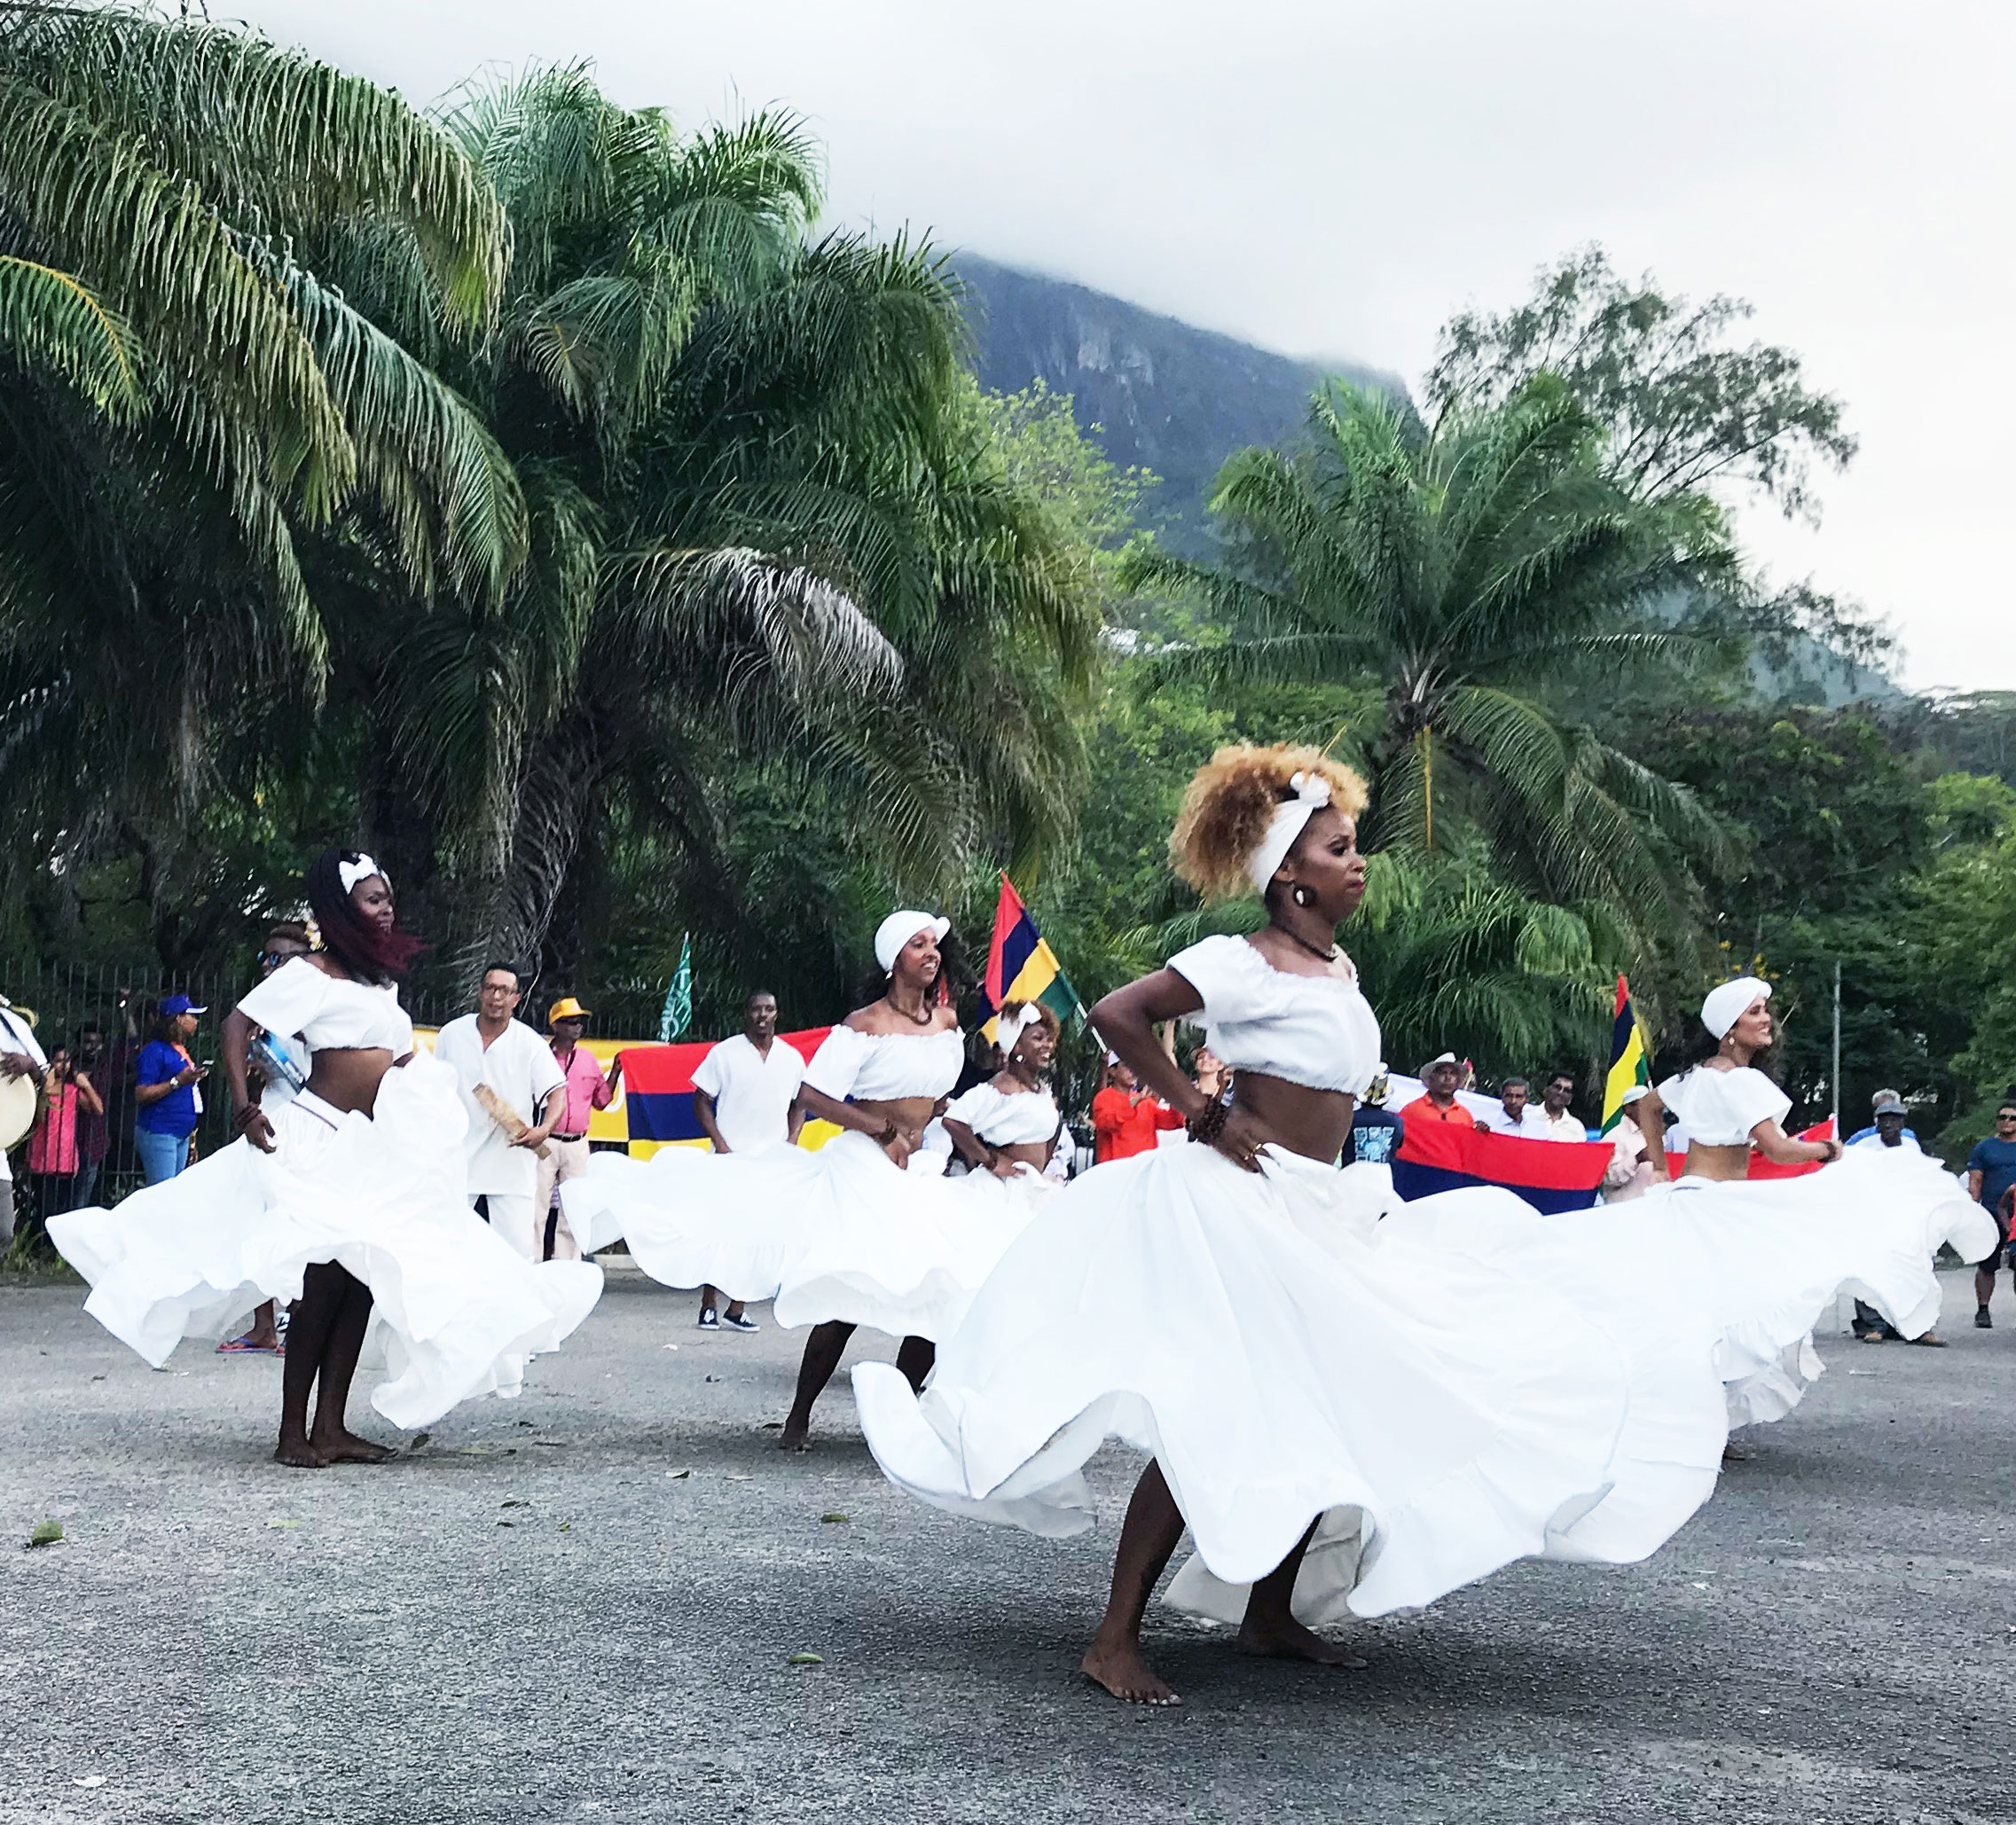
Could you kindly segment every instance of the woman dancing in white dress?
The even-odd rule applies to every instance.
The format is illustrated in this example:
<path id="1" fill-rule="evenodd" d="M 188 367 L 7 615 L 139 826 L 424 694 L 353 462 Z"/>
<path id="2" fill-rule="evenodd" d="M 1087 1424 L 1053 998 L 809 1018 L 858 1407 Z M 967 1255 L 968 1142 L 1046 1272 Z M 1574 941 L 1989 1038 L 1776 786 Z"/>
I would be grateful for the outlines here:
<path id="1" fill-rule="evenodd" d="M 1591 1249 L 1573 1226 L 1540 1217 L 1511 1194 L 1479 1187 L 1419 1200 L 1381 1222 L 1391 1192 L 1377 1168 L 1334 1165 L 1380 1053 L 1377 1024 L 1334 936 L 1364 891 L 1354 826 L 1362 785 L 1312 749 L 1224 749 L 1193 780 L 1171 849 L 1179 873 L 1209 896 L 1259 892 L 1268 923 L 1249 938 L 1209 938 L 1099 1005 L 1093 1019 L 1112 1049 L 1188 1119 L 1194 1145 L 1100 1166 L 1054 1198 L 1012 1246 L 951 1337 L 921 1399 L 877 1364 L 855 1369 L 856 1397 L 870 1445 L 891 1480 L 949 1511 L 1057 1536 L 1093 1524 L 1082 1465 L 1111 1436 L 1154 1455 L 1127 1508 L 1106 1613 L 1083 1663 L 1086 1674 L 1125 1700 L 1175 1702 L 1142 1653 L 1139 1633 L 1149 1597 L 1188 1523 L 1197 1550 L 1170 1586 L 1171 1603 L 1238 1625 L 1248 1650 L 1337 1664 L 1348 1657 L 1309 1625 L 1424 1604 L 1521 1556 L 1628 1563 L 1653 1552 L 1713 1490 L 1728 1433 L 1718 1353 L 1731 1328 L 1784 1303 L 1786 1275 L 1808 1280 L 1754 1224 L 1723 1226 L 1717 1280 L 1648 1272 L 1644 1251 Z M 1154 1042 L 1154 1023 L 1200 1013 L 1212 1049 L 1236 1075 L 1230 1105 L 1204 1097 Z M 1922 1237 L 1941 1192 L 1920 1185 L 1892 1230 Z M 1896 1252 L 1894 1238 L 1862 1230 L 1863 1253 Z"/>
<path id="2" fill-rule="evenodd" d="M 372 1396 L 376 1409 L 401 1428 L 421 1427 L 474 1394 L 518 1392 L 526 1359 L 559 1345 L 593 1306 L 601 1288 L 600 1269 L 580 1261 L 531 1267 L 469 1211 L 461 1182 L 463 1115 L 448 1068 L 414 1052 L 412 1024 L 398 1004 L 396 982 L 420 945 L 397 929 L 392 886 L 369 856 L 329 850 L 310 869 L 305 888 L 325 949 L 286 962 L 248 993 L 223 1025 L 223 1051 L 241 1140 L 176 1178 L 131 1195 L 115 1209 L 75 1211 L 51 1227 L 65 1257 L 93 1286 L 85 1308 L 156 1367 L 184 1336 L 221 1337 L 263 1300 L 298 1301 L 286 1343 L 278 1460 L 302 1469 L 384 1459 L 390 1452 L 347 1428 L 349 1383 L 374 1326 L 390 1374 Z M 254 1029 L 304 1040 L 313 1056 L 307 1087 L 271 1114 L 250 1096 L 247 1053 Z"/>
<path id="3" fill-rule="evenodd" d="M 1589 1242 L 1656 1248 L 1661 1273 L 1688 1276 L 1716 1315 L 1718 1371 L 1726 1385 L 1731 1426 L 1779 1419 L 1788 1413 L 1823 1369 L 1809 1335 L 1844 1289 L 1877 1306 L 1903 1336 L 1927 1338 L 1941 1302 L 1931 1262 L 1944 1241 L 1967 1260 L 1992 1227 L 1939 1164 L 1915 1149 L 1843 1148 L 1837 1140 L 1803 1141 L 1783 1132 L 1791 1100 L 1758 1065 L 1775 1038 L 1769 983 L 1747 976 L 1721 984 L 1704 999 L 1696 1060 L 1631 1105 L 1655 1173 L 1651 1190 L 1628 1207 L 1566 1219 Z M 1670 1180 L 1663 1132 L 1666 1110 L 1676 1116 L 1690 1140 L 1683 1178 Z M 1752 1149 L 1776 1165 L 1820 1164 L 1823 1170 L 1782 1179 L 1749 1179 Z"/>
<path id="4" fill-rule="evenodd" d="M 589 1173 L 561 1188 L 570 1226 L 589 1249 L 623 1236 L 640 1269 L 670 1287 L 712 1285 L 735 1301 L 773 1300 L 780 1325 L 812 1325 L 780 1448 L 805 1450 L 812 1406 L 835 1371 L 851 1333 L 863 1323 L 902 1338 L 896 1366 L 909 1387 L 920 1386 L 933 1363 L 934 1341 L 950 1329 L 1012 1235 L 943 1179 L 940 1157 L 919 1150 L 923 1132 L 955 1084 L 965 1056 L 955 1011 L 937 996 L 947 920 L 919 911 L 892 912 L 875 935 L 876 960 L 889 976 L 885 993 L 833 1028 L 808 1066 L 797 1100 L 806 1112 L 845 1131 L 816 1151 L 787 1147 L 718 1156 L 687 1147 L 665 1147 L 643 1163 L 609 1153 L 595 1155 Z"/>
<path id="5" fill-rule="evenodd" d="M 1039 1003 L 1005 1003 L 997 1020 L 997 1041 L 1005 1059 L 1003 1069 L 991 1078 L 976 1085 L 948 1105 L 941 1119 L 957 1153 L 971 1168 L 965 1182 L 985 1196 L 1044 1197 L 1057 1187 L 1046 1174 L 1062 1128 L 1062 1117 L 1045 1084 L 1062 1030 L 1055 1014 Z"/>

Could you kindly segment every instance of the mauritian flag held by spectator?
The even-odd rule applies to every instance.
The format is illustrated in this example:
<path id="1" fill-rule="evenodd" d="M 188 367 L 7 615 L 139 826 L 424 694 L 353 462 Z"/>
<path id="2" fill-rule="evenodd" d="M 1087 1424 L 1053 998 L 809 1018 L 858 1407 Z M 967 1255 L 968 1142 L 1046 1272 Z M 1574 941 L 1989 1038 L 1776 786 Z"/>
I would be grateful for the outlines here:
<path id="1" fill-rule="evenodd" d="M 683 937 L 679 963 L 667 991 L 662 1009 L 657 1038 L 661 1045 L 670 1044 L 686 1030 L 692 1019 L 692 977 L 690 951 L 690 932 Z"/>
<path id="2" fill-rule="evenodd" d="M 1620 975 L 1617 981 L 1610 1061 L 1604 1082 L 1601 1133 L 1610 1135 L 1623 1116 L 1627 1094 L 1634 1089 L 1650 1086 L 1650 1061 L 1643 1036 L 1632 1005 L 1626 978 Z"/>
<path id="3" fill-rule="evenodd" d="M 1009 1001 L 1040 1002 L 1063 1023 L 1083 1016 L 1083 1006 L 1006 873 L 1003 872 L 982 991 L 982 1031 L 991 1042 L 996 1036 L 999 1010 Z"/>

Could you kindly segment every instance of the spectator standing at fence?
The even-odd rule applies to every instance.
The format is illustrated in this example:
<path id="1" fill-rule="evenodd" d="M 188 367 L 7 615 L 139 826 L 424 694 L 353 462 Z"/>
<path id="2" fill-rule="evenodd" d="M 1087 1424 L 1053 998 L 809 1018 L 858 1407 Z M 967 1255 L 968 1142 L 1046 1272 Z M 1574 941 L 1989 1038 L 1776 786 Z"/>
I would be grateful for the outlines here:
<path id="1" fill-rule="evenodd" d="M 1997 1107 L 1993 1134 L 1976 1145 L 1967 1161 L 1967 1192 L 1990 1212 L 1999 1229 L 2002 1241 L 1976 1266 L 1975 1287 L 1977 1298 L 1976 1328 L 1992 1328 L 1989 1309 L 1996 1273 L 2006 1255 L 2011 1220 L 2004 1198 L 2016 1182 L 2016 1085 Z M 2012 1273 L 2016 1273 L 2016 1259 L 2011 1259 Z"/>
<path id="2" fill-rule="evenodd" d="M 25 1079 L 39 1080 L 49 1062 L 34 1033 L 34 1015 L 27 1009 L 19 1009 L 0 995 L 0 1080 L 15 1081 Z M 0 1146 L 0 1249 L 11 1245 L 15 1231 L 14 1186 L 5 1148 Z"/>
<path id="3" fill-rule="evenodd" d="M 1915 1134 L 1907 1127 L 1908 1113 L 1901 1097 L 1893 1090 L 1879 1091 L 1873 1100 L 1872 1124 L 1847 1143 L 1852 1147 L 1909 1147 L 1913 1152 L 1920 1151 Z M 1852 1329 L 1861 1342 L 1874 1343 L 1902 1340 L 1902 1335 L 1876 1308 L 1860 1298 L 1855 1299 Z M 1929 1331 L 1910 1341 L 1921 1345 L 1943 1348 L 1943 1341 Z"/>
<path id="4" fill-rule="evenodd" d="M 95 1201 L 106 1159 L 110 1152 L 113 1089 L 106 1066 L 107 1056 L 103 1029 L 89 1023 L 79 1030 L 76 1050 L 76 1078 L 80 1090 L 88 1084 L 96 1095 L 96 1111 L 81 1100 L 76 1119 L 79 1163 L 72 1208 L 88 1208 Z"/>
<path id="5" fill-rule="evenodd" d="M 1573 1075 L 1566 1071 L 1557 1071 L 1550 1076 L 1544 1088 L 1541 1111 L 1540 1138 L 1565 1142 L 1586 1143 L 1588 1138 L 1587 1127 L 1571 1112 L 1570 1106 L 1577 1085 Z"/>
<path id="6" fill-rule="evenodd" d="M 1403 1122 L 1437 1123 L 1453 1126 L 1474 1128 L 1479 1124 L 1471 1111 L 1456 1100 L 1456 1093 L 1464 1069 L 1453 1053 L 1446 1052 L 1430 1061 L 1423 1069 L 1424 1094 L 1399 1111 Z"/>
<path id="7" fill-rule="evenodd" d="M 805 1115 L 796 1100 L 804 1072 L 804 1061 L 792 1046 L 777 1040 L 778 1006 L 773 993 L 758 989 L 745 1002 L 743 1032 L 714 1045 L 694 1072 L 695 1116 L 716 1154 L 750 1153 L 797 1142 Z M 759 1327 L 746 1317 L 743 1301 L 733 1301 L 720 1312 L 721 1294 L 712 1286 L 702 1287 L 698 1328 L 753 1332 Z"/>
<path id="8" fill-rule="evenodd" d="M 612 1060 L 607 1071 L 580 1042 L 590 1014 L 573 996 L 553 1001 L 546 1015 L 551 1050 L 564 1079 L 565 1102 L 548 1145 L 548 1156 L 539 1161 L 535 1202 L 535 1258 L 580 1259 L 582 1255 L 556 1194 L 558 1186 L 587 1172 L 591 1149 L 587 1133 L 593 1111 L 606 1108 L 615 1100 L 621 1059 Z"/>
<path id="9" fill-rule="evenodd" d="M 190 1140 L 202 1113 L 201 1083 L 208 1072 L 192 1058 L 188 1046 L 207 1008 L 176 992 L 161 1001 L 153 1039 L 139 1053 L 135 1069 L 135 1144 L 145 1181 L 150 1187 L 178 1175 L 188 1164 Z"/>
<path id="10" fill-rule="evenodd" d="M 545 1145 L 565 1105 L 566 1086 L 553 1053 L 541 1035 L 513 1017 L 522 998 L 518 971 L 509 963 L 497 962 L 484 969 L 475 1012 L 447 1022 L 437 1037 L 434 1055 L 454 1069 L 469 1123 L 466 1143 L 469 1203 L 524 1259 L 537 1261 L 543 1254 L 543 1224 L 535 1235 L 535 1205 L 538 1177 L 537 1149 Z"/>
<path id="11" fill-rule="evenodd" d="M 1158 1099 L 1141 1091 L 1133 1069 L 1116 1060 L 1108 1065 L 1108 1085 L 1094 1095 L 1092 1105 L 1096 1163 L 1129 1158 L 1157 1147 L 1159 1132 L 1182 1128 L 1182 1118 Z"/>
<path id="12" fill-rule="evenodd" d="M 139 999 L 129 989 L 120 988 L 115 991 L 115 1025 L 106 1030 L 104 1053 L 91 1077 L 105 1102 L 106 1152 L 98 1177 L 132 1171 L 136 1168 L 134 1078 L 137 1059 L 145 1044 Z M 105 1202 L 105 1188 L 100 1185 L 86 1203 Z"/>
<path id="13" fill-rule="evenodd" d="M 37 1233 L 46 1234 L 49 1217 L 75 1208 L 79 1166 L 78 1115 L 86 1107 L 102 1113 L 102 1101 L 88 1082 L 79 1082 L 70 1046 L 59 1043 L 53 1047 L 43 1081 L 40 1112 L 27 1145 L 27 1159 L 35 1190 L 35 1223 Z"/>
<path id="14" fill-rule="evenodd" d="M 1478 1125 L 1492 1132 L 1509 1137 L 1545 1138 L 1545 1132 L 1539 1112 L 1531 1105 L 1529 1081 L 1521 1076 L 1505 1078 L 1501 1085 L 1499 1107 L 1477 1116 Z"/>

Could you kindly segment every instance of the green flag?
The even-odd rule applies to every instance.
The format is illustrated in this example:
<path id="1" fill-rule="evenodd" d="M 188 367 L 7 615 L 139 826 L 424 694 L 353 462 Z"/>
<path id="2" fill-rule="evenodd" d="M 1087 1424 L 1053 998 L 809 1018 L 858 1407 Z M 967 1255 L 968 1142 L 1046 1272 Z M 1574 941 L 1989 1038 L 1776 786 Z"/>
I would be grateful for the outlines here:
<path id="1" fill-rule="evenodd" d="M 661 1044 L 670 1044 L 686 1030 L 692 1018 L 692 983 L 689 933 L 683 938 L 679 964 L 665 997 L 661 1014 L 658 1039 Z"/>

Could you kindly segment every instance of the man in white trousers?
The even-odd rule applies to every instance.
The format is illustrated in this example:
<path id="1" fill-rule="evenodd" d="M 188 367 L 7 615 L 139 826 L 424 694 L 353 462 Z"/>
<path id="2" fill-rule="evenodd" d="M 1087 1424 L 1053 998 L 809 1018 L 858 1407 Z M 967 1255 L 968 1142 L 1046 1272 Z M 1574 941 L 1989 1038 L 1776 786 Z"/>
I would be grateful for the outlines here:
<path id="1" fill-rule="evenodd" d="M 773 993 L 760 989 L 747 998 L 744 1032 L 715 1045 L 694 1072 L 694 1111 L 701 1126 L 716 1153 L 751 1153 L 771 1147 L 796 1144 L 804 1117 L 796 1101 L 805 1062 L 790 1045 L 777 1039 L 778 1005 Z M 719 1312 L 721 1294 L 710 1286 L 703 1287 L 698 1328 L 752 1332 L 758 1328 L 738 1300 Z"/>
<path id="2" fill-rule="evenodd" d="M 544 1215 L 535 1210 L 538 1173 L 537 1148 L 546 1142 L 565 1104 L 565 1078 L 548 1044 L 537 1031 L 512 1018 L 521 999 L 520 980 L 514 966 L 498 961 L 484 969 L 476 1013 L 459 1017 L 441 1028 L 435 1048 L 435 1058 L 453 1067 L 469 1124 L 466 1142 L 470 1204 L 515 1251 L 533 1261 L 543 1256 Z M 479 1085 L 523 1125 L 514 1135 L 475 1095 Z"/>

